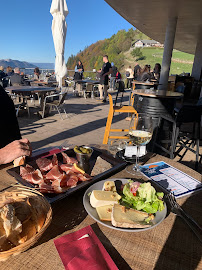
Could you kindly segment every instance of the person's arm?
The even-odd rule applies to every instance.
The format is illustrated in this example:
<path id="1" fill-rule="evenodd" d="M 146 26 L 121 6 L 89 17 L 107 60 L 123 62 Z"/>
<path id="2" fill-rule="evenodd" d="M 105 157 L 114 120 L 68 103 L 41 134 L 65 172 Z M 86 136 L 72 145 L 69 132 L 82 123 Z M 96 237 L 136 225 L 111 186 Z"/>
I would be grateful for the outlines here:
<path id="1" fill-rule="evenodd" d="M 75 72 L 78 72 L 78 69 L 76 65 L 75 68 Z"/>
<path id="2" fill-rule="evenodd" d="M 6 164 L 11 162 L 17 158 L 21 156 L 30 156 L 32 152 L 31 145 L 28 139 L 24 138 L 26 139 L 17 140 L 12 142 L 4 147 L 0 149 L 0 164 Z"/>

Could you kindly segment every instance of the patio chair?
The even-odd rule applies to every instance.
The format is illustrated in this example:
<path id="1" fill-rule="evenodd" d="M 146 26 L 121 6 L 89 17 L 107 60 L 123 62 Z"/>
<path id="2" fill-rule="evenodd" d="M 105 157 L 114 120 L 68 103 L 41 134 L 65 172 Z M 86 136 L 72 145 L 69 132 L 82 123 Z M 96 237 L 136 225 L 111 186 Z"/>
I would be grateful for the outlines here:
<path id="1" fill-rule="evenodd" d="M 63 92 L 65 93 L 59 93 L 46 96 L 44 100 L 43 112 L 42 113 L 42 117 L 43 119 L 45 115 L 45 111 L 47 106 L 50 107 L 49 110 L 49 112 L 51 112 L 53 107 L 57 110 L 62 120 L 64 120 L 60 111 L 62 108 L 64 112 L 67 119 L 67 114 L 65 108 L 62 106 L 64 106 L 64 102 L 67 95 L 67 92 Z M 58 97 L 58 100 L 53 100 L 53 98 L 55 98 Z M 51 99 L 52 99 L 52 101 L 48 101 Z"/>
<path id="2" fill-rule="evenodd" d="M 179 111 L 176 115 L 174 119 L 169 116 L 163 115 L 159 117 L 159 121 L 157 129 L 155 135 L 154 140 L 153 151 L 155 146 L 168 154 L 172 160 L 177 154 L 182 159 L 188 150 L 192 152 L 196 155 L 195 169 L 198 170 L 199 156 L 200 129 L 201 121 L 202 106 L 192 105 L 184 105 Z M 157 141 L 159 141 L 158 136 L 159 130 L 162 130 L 162 125 L 164 120 L 171 123 L 172 127 L 170 145 L 170 149 L 167 149 L 158 143 Z M 182 131 L 181 126 L 186 123 L 192 123 L 193 127 L 192 132 L 188 131 Z M 186 149 L 185 153 L 181 156 L 179 154 L 184 147 Z M 177 144 L 181 147 L 176 151 Z M 196 145 L 196 151 L 194 148 Z"/>
<path id="3" fill-rule="evenodd" d="M 135 110 L 133 106 L 134 100 L 134 95 L 132 92 L 131 97 L 131 105 L 129 106 L 127 105 L 123 106 L 119 106 L 113 105 L 113 100 L 111 95 L 109 94 L 108 93 L 109 99 L 110 107 L 107 121 L 105 131 L 103 142 L 103 144 L 107 144 L 109 139 L 128 139 L 128 136 L 120 136 L 114 135 L 116 136 L 110 136 L 110 133 L 113 132 L 129 132 L 129 129 L 111 129 L 112 120 L 113 120 L 114 113 L 118 112 L 119 113 L 129 113 L 138 115 L 136 110 Z"/>

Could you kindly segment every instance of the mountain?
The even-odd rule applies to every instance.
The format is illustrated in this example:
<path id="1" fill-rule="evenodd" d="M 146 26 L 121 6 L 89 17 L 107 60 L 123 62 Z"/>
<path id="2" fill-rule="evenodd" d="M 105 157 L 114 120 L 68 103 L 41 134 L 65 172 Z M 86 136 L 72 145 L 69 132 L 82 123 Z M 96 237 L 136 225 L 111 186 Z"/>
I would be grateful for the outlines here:
<path id="1" fill-rule="evenodd" d="M 0 66 L 4 66 L 5 69 L 7 66 L 11 66 L 13 68 L 17 67 L 22 68 L 34 68 L 37 66 L 35 65 L 34 65 L 25 61 L 14 60 L 10 59 L 1 59 L 0 62 Z"/>
<path id="2" fill-rule="evenodd" d="M 124 57 L 124 53 L 130 49 L 131 45 L 135 40 L 142 39 L 151 39 L 136 29 L 131 28 L 127 31 L 123 30 L 118 31 L 117 34 L 112 35 L 110 38 L 98 41 L 95 43 L 89 46 L 82 51 L 81 51 L 76 55 L 71 55 L 67 61 L 67 65 L 68 69 L 74 69 L 78 59 L 82 61 L 85 70 L 88 71 L 93 69 L 97 69 L 101 68 L 103 64 L 102 59 L 103 55 L 107 54 L 109 57 L 109 61 L 112 62 L 120 69 L 123 67 Z"/>
<path id="3" fill-rule="evenodd" d="M 98 70 L 102 67 L 103 63 L 102 58 L 106 53 L 109 57 L 109 62 L 113 62 L 117 66 L 123 77 L 125 77 L 125 68 L 131 65 L 132 69 L 134 67 L 136 60 L 142 68 L 146 64 L 150 64 L 153 69 L 155 63 L 162 63 L 163 53 L 164 49 L 156 47 L 147 47 L 140 49 L 141 57 L 134 57 L 130 54 L 133 50 L 130 45 L 135 41 L 139 39 L 151 39 L 137 29 L 135 30 L 132 28 L 127 31 L 123 30 L 119 31 L 111 37 L 107 39 L 101 40 L 87 47 L 76 55 L 71 55 L 67 62 L 67 66 L 69 70 L 74 70 L 76 64 L 78 60 L 81 60 L 84 66 L 84 71 L 91 71 L 94 69 Z M 175 50 L 173 50 L 172 60 L 170 72 L 172 74 L 180 74 L 184 72 L 190 73 L 192 68 L 194 56 L 186 53 Z M 88 72 L 83 75 L 92 77 L 94 75 Z"/>
<path id="4" fill-rule="evenodd" d="M 40 68 L 41 69 L 53 69 L 54 71 L 55 65 L 54 63 L 30 63 Z"/>

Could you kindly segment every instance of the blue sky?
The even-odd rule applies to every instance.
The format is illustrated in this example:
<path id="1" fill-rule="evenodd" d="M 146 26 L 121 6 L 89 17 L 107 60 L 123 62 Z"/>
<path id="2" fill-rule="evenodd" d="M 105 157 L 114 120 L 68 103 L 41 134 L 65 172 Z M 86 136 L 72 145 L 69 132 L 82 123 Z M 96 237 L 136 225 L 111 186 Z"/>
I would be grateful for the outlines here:
<path id="1" fill-rule="evenodd" d="M 9 59 L 22 60 L 30 62 L 54 62 L 55 54 L 51 31 L 52 15 L 49 13 L 52 0 L 9 0 L 7 1 L 1 1 L 1 28 L 0 59 Z M 84 47 L 104 38 L 108 38 L 119 30 L 123 29 L 127 30 L 133 26 L 130 24 L 118 14 L 103 0 L 66 0 L 69 11 L 69 14 L 66 19 L 68 28 L 67 29 L 67 34 L 65 50 L 65 59 L 67 60 L 71 54 L 75 54 L 80 50 L 84 49 Z"/>

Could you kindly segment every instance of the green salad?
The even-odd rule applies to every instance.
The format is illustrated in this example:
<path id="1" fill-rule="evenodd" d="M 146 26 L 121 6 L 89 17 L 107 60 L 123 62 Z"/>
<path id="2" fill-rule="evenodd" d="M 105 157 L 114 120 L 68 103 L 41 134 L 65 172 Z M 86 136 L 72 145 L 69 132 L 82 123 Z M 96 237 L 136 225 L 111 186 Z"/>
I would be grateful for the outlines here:
<path id="1" fill-rule="evenodd" d="M 153 214 L 164 209 L 164 204 L 163 199 L 164 193 L 162 192 L 156 192 L 155 188 L 152 186 L 150 182 L 143 183 L 135 182 L 131 181 L 133 180 L 128 180 L 128 183 L 124 185 L 123 190 L 123 195 L 121 200 L 121 204 L 126 205 L 124 206 L 129 207 L 137 210 L 142 211 Z"/>

